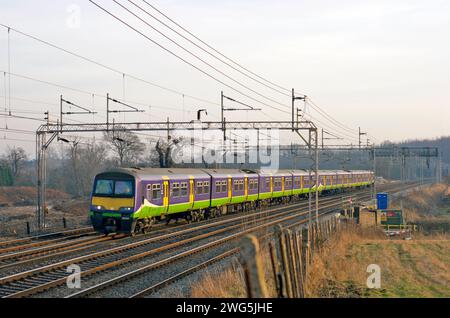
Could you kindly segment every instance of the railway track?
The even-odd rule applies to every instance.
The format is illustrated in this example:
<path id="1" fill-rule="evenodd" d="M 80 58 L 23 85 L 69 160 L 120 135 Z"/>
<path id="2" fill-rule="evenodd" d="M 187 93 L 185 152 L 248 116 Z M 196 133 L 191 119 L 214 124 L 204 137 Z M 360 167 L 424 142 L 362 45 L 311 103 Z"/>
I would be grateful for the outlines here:
<path id="1" fill-rule="evenodd" d="M 176 262 L 181 262 L 194 255 L 216 248 L 221 245 L 229 244 L 238 240 L 249 233 L 257 233 L 268 229 L 278 224 L 282 224 L 289 228 L 308 223 L 308 211 L 297 213 L 258 225 L 253 226 L 224 237 L 176 254 L 155 262 L 143 267 L 93 286 L 77 293 L 68 296 L 67 298 L 84 297 L 90 296 L 96 298 L 99 292 L 101 296 L 112 297 L 110 294 L 104 292 L 105 289 L 113 289 L 120 284 L 127 282 L 131 291 L 136 280 L 140 280 L 143 275 L 150 271 L 166 267 Z M 224 259 L 238 252 L 238 248 L 232 247 L 231 249 L 200 263 L 173 275 L 144 290 L 132 295 L 131 297 L 141 297 L 150 294 L 164 286 L 214 263 Z M 333 202 L 321 207 L 320 212 L 321 217 L 334 211 L 341 202 Z M 262 233 L 264 237 L 270 236 L 270 233 Z M 285 222 L 290 222 L 286 226 Z"/>
<path id="2" fill-rule="evenodd" d="M 66 271 L 66 266 L 73 264 L 79 265 L 83 268 L 82 277 L 86 277 L 98 273 L 135 261 L 139 260 L 165 252 L 169 252 L 204 239 L 208 239 L 221 234 L 244 227 L 250 227 L 238 233 L 249 233 L 275 224 L 293 219 L 300 216 L 304 217 L 306 212 L 299 212 L 306 207 L 307 201 L 260 212 L 255 212 L 225 220 L 221 220 L 153 237 L 129 244 L 67 260 L 9 276 L 0 278 L 0 297 L 23 297 L 35 294 L 54 287 L 64 284 L 68 275 Z M 206 243 L 210 245 L 200 246 L 174 255 L 151 264 L 157 267 L 143 267 L 147 270 L 161 266 L 172 260 L 181 259 L 200 251 L 231 241 L 237 237 L 225 236 L 226 237 Z M 324 198 L 321 202 L 328 201 L 333 202 L 322 208 L 329 206 L 333 208 L 342 203 L 342 196 L 336 198 Z M 207 231 L 199 235 L 193 235 L 200 231 Z M 348 196 L 355 197 L 355 192 Z M 159 241 L 159 246 L 152 246 Z M 167 240 L 167 244 L 161 244 Z"/>
<path id="3" fill-rule="evenodd" d="M 48 245 L 83 236 L 89 235 L 96 234 L 92 229 L 92 227 L 85 227 L 87 228 L 82 228 L 52 233 L 45 234 L 13 240 L 3 241 L 0 242 L 0 255 L 11 252 Z"/>
<path id="4" fill-rule="evenodd" d="M 81 253 L 88 250 L 90 248 L 94 248 L 94 245 L 114 240 L 114 244 L 117 238 L 124 238 L 124 236 L 107 237 L 99 235 L 96 235 L 91 238 L 79 238 L 73 240 L 52 245 L 47 245 L 33 249 L 2 255 L 0 253 L 0 272 L 10 268 L 29 265 L 36 263 L 47 261 L 53 258 L 61 257 L 68 254 Z M 191 227 L 193 231 L 199 225 L 213 224 L 222 219 L 225 220 L 229 219 L 230 220 L 237 216 L 232 214 L 220 218 L 207 220 L 198 223 L 179 225 L 174 227 L 157 230 L 145 235 L 140 235 L 131 239 L 133 242 L 150 237 L 157 237 L 158 235 L 172 233 L 184 228 L 187 229 Z M 240 213 L 239 216 L 248 217 L 254 212 Z M 299 203 L 295 203 L 291 206 L 302 205 L 306 205 L 305 201 Z M 288 206 L 277 207 L 279 208 L 287 208 Z M 106 246 L 99 246 L 100 249 Z M 263 213 L 264 211 L 259 212 Z"/>
<path id="5" fill-rule="evenodd" d="M 63 284 L 64 284 L 67 276 L 66 270 L 66 266 L 76 264 L 83 267 L 85 270 L 82 274 L 83 277 L 111 268 L 134 261 L 165 251 L 178 247 L 235 229 L 255 223 L 282 217 L 288 214 L 294 214 L 299 211 L 306 208 L 307 202 L 298 203 L 297 208 L 293 210 L 293 206 L 286 206 L 271 210 L 254 213 L 212 223 L 198 226 L 151 238 L 106 250 L 75 258 L 5 277 L 0 279 L 0 297 L 21 297 L 30 295 L 37 292 Z M 327 198 L 327 200 L 333 200 L 340 203 L 342 198 L 338 198 Z M 153 246 L 155 242 L 160 242 L 159 246 Z M 179 240 L 182 236 L 187 236 L 186 238 Z M 203 231 L 207 231 L 202 234 L 196 234 Z M 164 244 L 164 241 L 169 241 Z"/>
<path id="6" fill-rule="evenodd" d="M 267 223 L 248 229 L 184 252 L 176 255 L 171 256 L 138 269 L 90 287 L 84 290 L 68 296 L 65 298 L 86 297 L 95 297 L 102 296 L 111 297 L 111 294 L 105 293 L 104 290 L 109 289 L 113 289 L 120 284 L 127 283 L 132 291 L 134 285 L 136 285 L 136 280 L 140 280 L 144 275 L 150 271 L 167 266 L 175 262 L 183 260 L 191 256 L 215 247 L 228 241 L 234 241 L 249 233 L 254 233 L 265 228 L 275 225 L 293 217 L 287 217 L 282 220 Z M 181 270 L 166 278 L 163 278 L 150 286 L 132 294 L 127 297 L 134 298 L 138 298 L 145 297 L 152 294 L 165 287 L 183 278 L 214 264 L 239 253 L 239 248 L 232 247 L 199 263 Z M 330 204 L 321 207 L 320 212 L 321 217 L 336 211 L 336 205 Z M 308 219 L 304 218 L 295 222 L 286 225 L 287 229 L 303 225 L 308 223 Z M 270 237 L 272 233 L 262 233 L 262 239 Z M 370 195 L 362 196 L 358 199 L 365 199 L 370 198 Z"/>

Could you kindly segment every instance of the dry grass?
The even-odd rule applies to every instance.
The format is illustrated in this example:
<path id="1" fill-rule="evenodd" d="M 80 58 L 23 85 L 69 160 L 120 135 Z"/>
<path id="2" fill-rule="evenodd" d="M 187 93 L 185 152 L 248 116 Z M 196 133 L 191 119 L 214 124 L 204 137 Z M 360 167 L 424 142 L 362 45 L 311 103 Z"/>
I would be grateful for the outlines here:
<path id="1" fill-rule="evenodd" d="M 191 297 L 196 298 L 242 298 L 246 297 L 246 292 L 245 279 L 241 267 L 236 259 L 235 259 L 232 267 L 224 270 L 217 269 L 205 274 L 201 280 L 193 284 Z M 267 248 L 262 248 L 261 252 L 263 261 L 265 281 L 270 297 L 276 297 L 277 295 L 271 267 L 270 255 Z"/>
<path id="2" fill-rule="evenodd" d="M 450 234 L 445 234 L 445 229 L 440 233 L 433 230 L 415 233 L 412 240 L 388 239 L 382 231 L 369 228 L 364 229 L 354 225 L 346 225 L 316 253 L 307 278 L 306 297 L 343 297 L 348 298 L 371 297 L 450 297 Z M 393 202 L 399 207 L 401 200 L 409 222 L 419 224 L 423 230 L 425 224 L 433 228 L 434 224 L 440 225 L 450 223 L 449 214 L 450 210 L 449 201 L 445 201 L 445 195 L 449 190 L 449 185 L 439 184 L 410 193 Z M 238 297 L 245 297 L 245 283 L 239 268 L 235 267 L 227 270 L 209 273 L 201 280 L 193 284 L 192 297 L 217 297 L 221 298 Z M 381 269 L 381 290 L 371 290 L 366 287 L 366 281 L 369 275 L 366 271 L 369 264 L 378 264 Z M 270 264 L 269 252 L 263 249 L 263 257 L 265 269 L 265 278 L 272 297 L 276 296 Z"/>
<path id="3" fill-rule="evenodd" d="M 37 191 L 36 187 L 0 187 L 0 205 L 8 206 L 21 205 L 31 205 L 35 204 L 37 196 Z M 47 189 L 47 199 L 51 201 L 54 200 L 65 200 L 69 198 L 68 194 L 62 191 L 51 189 Z"/>
<path id="4" fill-rule="evenodd" d="M 390 240 L 384 237 L 383 233 L 374 230 L 351 227 L 340 231 L 328 246 L 324 247 L 316 256 L 308 278 L 307 297 L 450 297 L 450 237 L 445 235 L 415 237 L 412 241 L 398 240 Z M 365 286 L 368 275 L 366 269 L 369 264 L 378 264 L 381 268 L 382 290 L 370 290 Z"/>
<path id="5" fill-rule="evenodd" d="M 450 186 L 443 184 L 436 184 L 429 187 L 414 191 L 401 196 L 392 202 L 393 206 L 398 207 L 403 206 L 407 213 L 406 214 L 407 221 L 412 223 L 425 220 L 432 220 L 438 218 L 447 217 L 450 210 L 448 203 L 443 201 L 447 192 L 450 190 Z"/>

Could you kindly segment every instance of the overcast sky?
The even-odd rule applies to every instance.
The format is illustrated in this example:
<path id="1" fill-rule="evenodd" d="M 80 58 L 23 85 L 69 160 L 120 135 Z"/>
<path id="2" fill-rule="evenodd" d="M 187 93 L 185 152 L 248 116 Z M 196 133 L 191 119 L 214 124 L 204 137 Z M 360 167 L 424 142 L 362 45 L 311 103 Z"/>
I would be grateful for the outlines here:
<path id="1" fill-rule="evenodd" d="M 445 0 L 411 1 L 402 0 L 282 1 L 227 1 L 147 0 L 209 44 L 265 78 L 285 88 L 292 88 L 311 97 L 313 101 L 341 123 L 355 130 L 360 126 L 379 141 L 437 137 L 450 134 L 450 2 Z M 0 22 L 127 73 L 192 96 L 219 103 L 221 90 L 231 97 L 259 107 L 261 105 L 218 83 L 172 56 L 140 35 L 129 29 L 87 1 L 26 0 L 2 0 L 0 6 Z M 11 37 L 11 72 L 85 91 L 85 94 L 11 76 L 11 106 L 16 115 L 44 117 L 26 112 L 43 113 L 46 109 L 56 116 L 60 94 L 74 102 L 101 112 L 101 116 L 78 116 L 70 119 L 89 122 L 104 120 L 105 100 L 98 96 L 92 97 L 91 92 L 102 96 L 108 92 L 116 97 L 145 104 L 146 114 L 117 116 L 116 120 L 164 120 L 168 116 L 176 120 L 192 120 L 198 108 L 208 108 L 210 121 L 219 119 L 219 106 L 171 93 L 139 82 L 91 64 L 12 32 Z M 260 94 L 287 106 L 281 106 L 249 91 L 212 70 L 128 14 L 111 0 L 95 0 L 101 5 L 115 13 L 153 39 L 225 82 L 258 100 L 289 111 L 290 99 L 239 74 L 178 37 L 141 12 L 142 17 L 199 55 L 209 63 Z M 228 119 L 290 120 L 291 115 L 263 106 L 264 112 L 227 114 Z M 24 146 L 31 154 L 35 146 L 30 142 L 5 140 L 1 138 L 34 140 L 34 136 L 13 133 L 0 130 L 0 152 L 8 145 Z M 0 128 L 35 130 L 40 122 L 15 119 L 6 120 L 0 116 Z M 8 71 L 7 34 L 6 28 L 0 28 L 0 71 Z M 8 107 L 8 77 L 0 73 L 0 113 Z M 310 114 L 340 134 L 350 132 L 340 130 L 312 109 L 307 109 Z M 150 12 L 155 13 L 140 0 L 132 0 Z M 118 0 L 123 4 L 139 12 L 128 0 Z M 81 10 L 78 26 L 77 5 Z M 31 103 L 22 99 L 42 102 Z"/>

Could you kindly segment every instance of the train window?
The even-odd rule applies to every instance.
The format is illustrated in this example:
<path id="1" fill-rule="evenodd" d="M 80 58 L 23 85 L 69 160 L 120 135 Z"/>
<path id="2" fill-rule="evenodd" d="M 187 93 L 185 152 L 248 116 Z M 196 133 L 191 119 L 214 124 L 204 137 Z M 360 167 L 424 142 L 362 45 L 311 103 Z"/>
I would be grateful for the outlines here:
<path id="1" fill-rule="evenodd" d="M 221 190 L 221 192 L 226 193 L 227 191 L 227 181 L 222 181 Z"/>
<path id="2" fill-rule="evenodd" d="M 210 183 L 206 181 L 207 182 L 203 182 L 203 193 L 205 194 L 209 194 L 210 190 Z"/>
<path id="3" fill-rule="evenodd" d="M 240 180 L 239 183 L 239 189 L 240 191 L 244 191 L 244 180 Z"/>
<path id="4" fill-rule="evenodd" d="M 196 193 L 197 194 L 203 194 L 203 182 L 197 182 Z"/>
<path id="5" fill-rule="evenodd" d="M 172 191 L 171 196 L 175 198 L 175 197 L 179 197 L 180 195 L 180 187 L 179 183 L 173 183 L 172 186 Z"/>
<path id="6" fill-rule="evenodd" d="M 116 181 L 115 184 L 114 194 L 117 196 L 132 196 L 133 194 L 133 182 L 129 181 Z"/>
<path id="7" fill-rule="evenodd" d="M 96 183 L 95 190 L 95 194 L 98 195 L 113 195 L 114 185 L 114 181 L 112 180 L 97 180 Z"/>
<path id="8" fill-rule="evenodd" d="M 186 197 L 188 192 L 188 189 L 187 182 L 183 182 L 180 187 L 181 189 L 181 197 Z"/>
<path id="9" fill-rule="evenodd" d="M 288 179 L 286 179 L 286 188 L 291 189 L 292 187 L 292 179 L 290 178 Z"/>
<path id="10" fill-rule="evenodd" d="M 220 181 L 216 181 L 215 185 L 216 187 L 216 193 L 220 193 L 221 191 L 221 183 Z"/>
<path id="11" fill-rule="evenodd" d="M 265 185 L 266 189 L 270 190 L 271 185 L 270 184 L 270 178 L 266 178 L 265 181 Z"/>
<path id="12" fill-rule="evenodd" d="M 146 196 L 152 200 L 157 200 L 161 199 L 161 185 L 159 184 L 154 184 L 152 185 L 148 185 L 147 188 L 148 192 Z"/>
<path id="13" fill-rule="evenodd" d="M 309 175 L 308 177 L 305 177 L 304 180 L 304 185 L 309 187 L 310 181 Z"/>
<path id="14" fill-rule="evenodd" d="M 248 189 L 253 190 L 257 190 L 258 186 L 258 181 L 257 179 L 253 179 L 251 180 L 250 181 L 250 188 Z"/>
<path id="15" fill-rule="evenodd" d="M 278 188 L 281 187 L 281 180 L 282 179 L 279 178 L 275 179 L 274 183 L 274 187 Z"/>
<path id="16" fill-rule="evenodd" d="M 238 180 L 234 180 L 234 191 L 238 191 L 239 189 L 239 181 Z"/>

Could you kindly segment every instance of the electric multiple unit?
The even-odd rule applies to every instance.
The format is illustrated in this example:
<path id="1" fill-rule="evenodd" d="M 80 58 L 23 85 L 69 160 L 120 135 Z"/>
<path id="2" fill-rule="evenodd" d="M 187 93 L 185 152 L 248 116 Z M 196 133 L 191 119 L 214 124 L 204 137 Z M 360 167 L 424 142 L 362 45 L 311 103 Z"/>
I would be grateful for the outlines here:
<path id="1" fill-rule="evenodd" d="M 266 205 L 287 202 L 297 198 L 307 197 L 309 192 L 329 193 L 370 186 L 374 181 L 373 171 L 320 171 L 318 186 L 315 186 L 315 173 L 303 170 L 280 170 L 276 171 L 219 169 L 215 170 L 203 169 L 147 169 L 131 168 L 129 169 L 116 169 L 99 174 L 95 178 L 91 201 L 90 217 L 95 230 L 102 233 L 121 233 L 132 234 L 149 231 L 152 225 L 157 221 L 183 218 L 189 221 L 196 221 L 221 215 L 234 211 L 243 211 Z"/>

